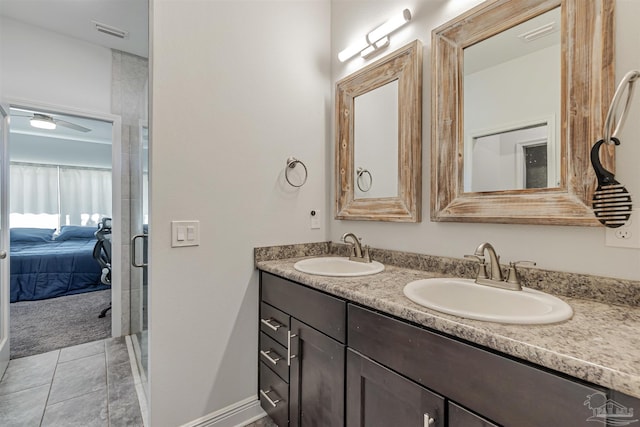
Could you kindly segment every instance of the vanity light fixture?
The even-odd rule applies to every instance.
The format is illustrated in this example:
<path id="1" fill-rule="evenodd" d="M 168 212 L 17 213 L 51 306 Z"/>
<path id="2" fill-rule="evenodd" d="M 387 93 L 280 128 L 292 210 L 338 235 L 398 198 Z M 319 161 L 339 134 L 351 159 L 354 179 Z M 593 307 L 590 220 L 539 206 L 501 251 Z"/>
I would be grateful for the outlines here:
<path id="1" fill-rule="evenodd" d="M 388 36 L 411 20 L 411 13 L 409 9 L 405 9 L 400 13 L 396 14 L 384 23 L 373 30 L 353 44 L 344 49 L 338 55 L 339 62 L 344 62 L 349 59 L 358 54 L 365 58 L 382 48 L 387 46 L 390 41 Z"/>
<path id="2" fill-rule="evenodd" d="M 56 124 L 51 117 L 44 115 L 38 114 L 34 114 L 33 118 L 30 119 L 30 126 L 41 129 L 52 130 L 56 129 Z"/>
<path id="3" fill-rule="evenodd" d="M 385 35 L 385 37 L 368 46 L 360 52 L 361 57 L 366 58 L 370 57 L 370 56 L 378 50 L 383 48 L 389 45 L 390 41 L 389 37 Z"/>

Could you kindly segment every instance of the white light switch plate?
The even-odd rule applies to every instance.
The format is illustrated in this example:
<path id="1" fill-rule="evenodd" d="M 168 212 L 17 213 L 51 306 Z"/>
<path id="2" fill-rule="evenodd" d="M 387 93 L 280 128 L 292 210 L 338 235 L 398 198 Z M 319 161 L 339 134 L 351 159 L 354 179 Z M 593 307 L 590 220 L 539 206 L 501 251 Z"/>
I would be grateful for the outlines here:
<path id="1" fill-rule="evenodd" d="M 197 246 L 200 244 L 199 221 L 171 221 L 172 237 L 171 247 Z"/>

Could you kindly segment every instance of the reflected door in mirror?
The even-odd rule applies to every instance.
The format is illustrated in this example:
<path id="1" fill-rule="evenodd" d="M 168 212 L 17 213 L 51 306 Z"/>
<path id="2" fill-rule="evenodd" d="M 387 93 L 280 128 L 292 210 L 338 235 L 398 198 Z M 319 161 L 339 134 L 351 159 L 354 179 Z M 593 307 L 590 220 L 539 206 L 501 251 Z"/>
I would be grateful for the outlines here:
<path id="1" fill-rule="evenodd" d="M 464 167 L 464 192 L 481 192 L 555 187 L 559 185 L 556 168 L 556 152 L 557 146 L 554 142 L 555 129 L 553 117 L 548 120 L 517 128 L 485 133 L 477 135 L 471 134 L 466 149 Z"/>

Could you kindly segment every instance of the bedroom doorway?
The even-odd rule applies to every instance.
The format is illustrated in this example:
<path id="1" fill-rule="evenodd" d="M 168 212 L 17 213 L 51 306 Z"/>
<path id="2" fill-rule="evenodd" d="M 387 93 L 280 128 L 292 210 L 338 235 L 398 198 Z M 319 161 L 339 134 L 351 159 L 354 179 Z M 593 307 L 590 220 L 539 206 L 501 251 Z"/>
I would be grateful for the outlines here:
<path id="1" fill-rule="evenodd" d="M 120 326 L 120 283 L 118 274 L 110 274 L 110 269 L 118 273 L 120 266 L 119 233 L 112 233 L 109 218 L 120 218 L 119 196 L 121 183 L 120 150 L 120 118 L 116 116 L 80 113 L 56 106 L 48 106 L 11 102 L 8 138 L 9 155 L 10 259 L 11 273 L 10 288 L 10 351 L 12 359 L 111 337 L 113 326 Z M 108 239 L 111 249 L 108 276 L 104 268 L 104 251 L 95 252 L 97 241 Z M 99 313 L 108 308 L 113 301 L 113 307 L 105 318 L 98 318 Z M 49 124 L 38 128 L 40 118 Z M 116 231 L 120 221 L 115 221 Z"/>

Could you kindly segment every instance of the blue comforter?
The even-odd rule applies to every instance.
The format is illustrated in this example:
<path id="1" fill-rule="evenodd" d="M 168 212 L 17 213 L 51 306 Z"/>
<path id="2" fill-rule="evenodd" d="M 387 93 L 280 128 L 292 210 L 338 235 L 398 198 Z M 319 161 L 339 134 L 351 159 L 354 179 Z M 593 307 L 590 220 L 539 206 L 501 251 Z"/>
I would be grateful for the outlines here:
<path id="1" fill-rule="evenodd" d="M 43 299 L 105 289 L 109 287 L 100 283 L 101 268 L 93 256 L 93 249 L 96 243 L 96 238 L 90 239 L 75 239 L 63 241 L 31 242 L 12 242 L 10 252 L 10 272 L 11 302 Z"/>

